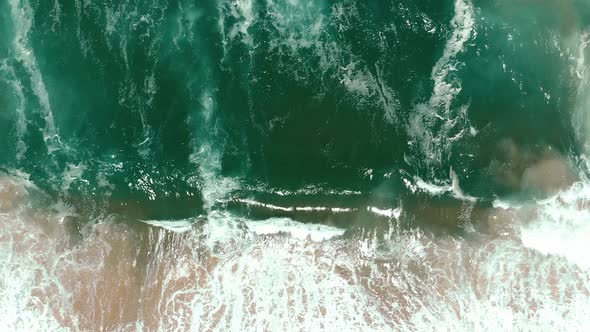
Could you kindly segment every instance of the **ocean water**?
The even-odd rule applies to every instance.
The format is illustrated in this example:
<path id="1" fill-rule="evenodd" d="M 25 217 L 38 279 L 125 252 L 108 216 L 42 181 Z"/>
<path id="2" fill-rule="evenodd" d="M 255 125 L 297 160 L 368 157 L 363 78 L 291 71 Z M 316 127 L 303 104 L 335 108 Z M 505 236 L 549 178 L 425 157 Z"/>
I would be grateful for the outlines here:
<path id="1" fill-rule="evenodd" d="M 582 331 L 590 328 L 590 260 L 586 248 L 590 232 L 590 2 L 579 0 L 386 0 L 220 0 L 214 1 L 0 0 L 0 331 Z"/>

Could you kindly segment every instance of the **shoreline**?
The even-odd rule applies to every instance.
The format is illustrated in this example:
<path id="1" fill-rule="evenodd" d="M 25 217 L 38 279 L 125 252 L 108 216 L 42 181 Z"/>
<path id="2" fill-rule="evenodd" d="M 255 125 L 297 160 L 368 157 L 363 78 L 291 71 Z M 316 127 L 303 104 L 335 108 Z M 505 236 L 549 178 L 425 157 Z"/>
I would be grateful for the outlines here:
<path id="1" fill-rule="evenodd" d="M 309 237 L 293 237 L 289 232 L 255 233 L 242 218 L 223 211 L 213 212 L 184 232 L 173 232 L 157 226 L 122 222 L 115 217 L 90 222 L 80 239 L 71 233 L 67 213 L 39 212 L 27 202 L 27 191 L 20 185 L 7 186 L 4 178 L 1 187 L 3 233 L 0 237 L 0 252 L 4 256 L 5 285 L 17 284 L 12 298 L 6 297 L 0 308 L 5 309 L 9 300 L 16 309 L 16 321 L 3 323 L 7 327 L 19 327 L 19 317 L 35 314 L 57 327 L 79 330 L 134 330 L 175 329 L 214 330 L 240 326 L 244 329 L 259 329 L 354 328 L 373 330 L 434 327 L 442 322 L 463 329 L 484 325 L 490 327 L 517 327 L 520 322 L 553 328 L 566 321 L 585 325 L 585 303 L 590 304 L 590 272 L 557 255 L 547 255 L 523 246 L 518 233 L 489 235 L 476 230 L 467 238 L 426 232 L 419 229 L 396 228 L 396 219 L 392 217 L 388 232 L 379 235 L 377 229 L 316 241 Z M 562 312 L 560 320 L 546 315 L 549 307 Z M 511 314 L 513 319 L 505 321 L 491 314 Z M 10 279 L 20 275 L 26 282 Z"/>

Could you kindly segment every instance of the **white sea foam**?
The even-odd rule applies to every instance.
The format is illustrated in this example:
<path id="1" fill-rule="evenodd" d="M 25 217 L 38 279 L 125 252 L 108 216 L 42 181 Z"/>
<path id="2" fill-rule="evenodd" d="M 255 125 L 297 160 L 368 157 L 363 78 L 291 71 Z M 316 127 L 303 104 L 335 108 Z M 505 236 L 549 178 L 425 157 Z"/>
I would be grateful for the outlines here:
<path id="1" fill-rule="evenodd" d="M 327 211 L 336 213 L 340 213 L 356 211 L 356 208 L 335 207 L 317 206 L 282 206 L 260 202 L 252 199 L 234 198 L 233 200 L 247 205 L 252 206 L 262 207 L 266 209 L 273 210 L 288 212 L 294 211 L 313 212 Z"/>
<path id="2" fill-rule="evenodd" d="M 190 157 L 191 161 L 199 168 L 199 176 L 202 183 L 201 192 L 206 209 L 211 209 L 215 203 L 227 198 L 228 194 L 240 187 L 238 179 L 221 175 L 222 160 L 222 152 L 219 147 L 222 140 L 218 135 L 214 117 L 215 107 L 214 101 L 211 95 L 212 91 L 208 90 L 201 95 L 201 112 L 198 116 L 202 117 L 204 121 L 198 140 L 194 138 L 192 143 L 193 147 L 193 152 Z"/>
<path id="3" fill-rule="evenodd" d="M 250 47 L 254 47 L 254 40 L 249 30 L 256 18 L 253 8 L 254 4 L 254 0 L 239 0 L 235 1 L 231 1 L 221 2 L 219 8 L 219 27 L 223 37 L 224 54 L 226 54 L 228 49 L 231 48 L 231 43 L 237 40 Z M 226 32 L 226 20 L 230 19 L 237 21 L 230 26 Z"/>
<path id="4" fill-rule="evenodd" d="M 435 184 L 429 183 L 425 181 L 419 177 L 414 177 L 412 182 L 405 178 L 403 179 L 405 186 L 413 192 L 420 191 L 435 196 L 446 194 L 450 194 L 454 197 L 460 200 L 474 202 L 478 199 L 477 198 L 466 194 L 463 191 L 460 187 L 459 180 L 455 172 L 451 168 L 449 172 L 450 183 L 446 182 L 442 182 L 441 184 Z"/>
<path id="5" fill-rule="evenodd" d="M 26 152 L 27 148 L 24 138 L 27 131 L 27 119 L 25 114 L 27 102 L 23 90 L 24 89 L 21 82 L 17 78 L 13 67 L 6 62 L 8 61 L 2 61 L 0 64 L 0 72 L 7 75 L 4 79 L 13 89 L 18 101 L 18 105 L 15 110 L 17 114 L 16 133 L 17 144 L 16 149 L 16 156 L 17 160 L 21 160 Z"/>
<path id="6" fill-rule="evenodd" d="M 338 214 L 339 213 L 348 213 L 357 212 L 359 208 L 345 207 L 309 206 L 293 206 L 287 207 L 264 203 L 251 199 L 235 198 L 232 200 L 251 206 L 260 207 L 266 209 L 287 212 L 299 211 L 304 212 L 329 212 Z M 373 206 L 368 206 L 364 209 L 372 214 L 383 217 L 393 218 L 398 219 L 401 213 L 401 208 L 385 208 Z"/>
<path id="7" fill-rule="evenodd" d="M 394 330 L 407 331 L 424 330 L 483 331 L 535 329 L 561 331 L 582 329 L 590 323 L 590 274 L 559 255 L 529 249 L 511 237 L 491 237 L 476 233 L 469 239 L 433 236 L 417 230 L 391 229 L 381 241 L 370 232 L 363 235 L 341 236 L 344 231 L 333 227 L 303 224 L 284 218 L 256 221 L 239 218 L 222 211 L 210 211 L 206 222 L 193 224 L 190 230 L 179 233 L 167 230 L 160 221 L 137 234 L 133 227 L 110 220 L 97 220 L 75 245 L 67 245 L 70 234 L 58 215 L 72 214 L 68 207 L 58 204 L 45 214 L 29 214 L 25 198 L 24 204 L 0 211 L 0 263 L 2 267 L 0 275 L 0 327 L 9 330 L 90 330 L 94 328 L 113 330 L 168 330 L 172 331 L 229 330 Z M 567 210 L 551 215 L 552 207 L 584 197 L 586 188 L 577 188 L 554 199 L 538 203 L 541 209 L 548 206 L 546 217 L 565 215 Z M 534 244 L 553 251 L 551 243 L 538 241 Z"/>
<path id="8" fill-rule="evenodd" d="M 71 184 L 75 182 L 80 180 L 84 171 L 85 167 L 83 163 L 76 164 L 78 165 L 71 164 L 67 164 L 62 174 L 62 190 L 66 190 L 70 189 Z"/>
<path id="9" fill-rule="evenodd" d="M 546 254 L 556 255 L 564 257 L 573 263 L 590 270 L 590 259 L 585 248 L 590 241 L 590 210 L 588 209 L 590 200 L 590 187 L 585 183 L 576 183 L 572 188 L 565 192 L 561 192 L 554 196 L 537 204 L 536 209 L 537 211 L 532 221 L 524 223 L 521 227 L 521 237 L 524 245 Z M 525 206 L 520 209 L 528 208 Z"/>
<path id="10" fill-rule="evenodd" d="M 384 216 L 385 217 L 398 219 L 400 217 L 402 210 L 401 208 L 391 209 L 393 208 L 387 209 L 385 209 L 373 206 L 368 206 L 367 209 L 368 211 L 380 216 Z"/>
<path id="11" fill-rule="evenodd" d="M 449 76 L 457 70 L 457 62 L 456 58 L 458 54 L 464 51 L 464 46 L 467 41 L 473 37 L 475 25 L 475 16 L 473 7 L 469 0 L 457 0 L 455 3 L 455 15 L 451 21 L 451 25 L 453 32 L 450 38 L 447 42 L 442 56 L 437 62 L 432 70 L 432 79 L 434 82 L 434 89 L 431 97 L 429 103 L 435 110 L 442 110 L 444 116 L 448 116 L 454 99 L 461 90 L 460 83 Z M 452 120 L 447 117 L 445 120 Z"/>
<path id="12" fill-rule="evenodd" d="M 256 234 L 261 235 L 286 234 L 294 238 L 302 240 L 310 238 L 313 241 L 321 241 L 333 238 L 342 235 L 346 230 L 324 225 L 300 223 L 287 218 L 270 218 L 262 221 L 246 221 L 247 227 Z"/>
<path id="13" fill-rule="evenodd" d="M 448 154 L 448 145 L 462 137 L 465 132 L 472 132 L 471 127 L 468 122 L 466 106 L 457 107 L 453 105 L 455 99 L 461 91 L 461 82 L 455 73 L 459 70 L 460 63 L 456 56 L 465 51 L 465 44 L 475 35 L 475 15 L 473 6 L 469 0 L 455 0 L 455 13 L 450 25 L 453 29 L 452 36 L 448 39 L 442 55 L 433 68 L 431 75 L 434 86 L 432 94 L 427 104 L 421 104 L 417 106 L 409 122 L 408 132 L 413 139 L 413 144 L 419 148 L 418 152 L 425 156 L 427 164 L 439 165 Z"/>
<path id="14" fill-rule="evenodd" d="M 346 1 L 331 5 L 323 1 L 267 1 L 263 19 L 254 11 L 255 0 L 226 0 L 219 3 L 219 24 L 223 39 L 224 55 L 228 55 L 234 45 L 242 45 L 247 47 L 251 55 L 262 41 L 257 41 L 257 35 L 250 31 L 255 24 L 259 22 L 259 29 L 264 26 L 262 19 L 267 20 L 270 51 L 280 55 L 274 69 L 288 74 L 293 79 L 303 83 L 309 82 L 310 78 L 339 82 L 350 94 L 355 96 L 359 104 L 371 103 L 382 107 L 384 120 L 393 124 L 397 123 L 400 103 L 395 91 L 387 85 L 384 74 L 387 68 L 382 61 L 370 66 L 353 52 L 350 43 L 332 32 L 332 27 L 338 26 L 342 29 L 349 29 L 360 18 L 354 2 Z M 303 61 L 306 66 L 300 66 Z M 322 93 L 323 86 L 318 93 Z"/>
<path id="15" fill-rule="evenodd" d="M 62 148 L 62 146 L 55 123 L 53 112 L 51 107 L 48 93 L 32 47 L 29 44 L 29 37 L 34 18 L 34 14 L 28 1 L 26 0 L 9 0 L 11 10 L 10 13 L 13 21 L 15 34 L 12 47 L 16 60 L 20 62 L 31 77 L 32 89 L 39 101 L 41 108 L 40 110 L 45 122 L 43 130 L 43 137 L 50 153 L 54 151 Z"/>
<path id="16" fill-rule="evenodd" d="M 193 222 L 187 219 L 180 220 L 139 220 L 143 223 L 157 227 L 160 227 L 169 231 L 177 233 L 181 233 L 186 232 L 191 230 Z"/>
<path id="17" fill-rule="evenodd" d="M 288 211 L 294 211 L 294 207 L 286 207 L 270 204 L 259 202 L 255 200 L 249 199 L 245 199 L 237 198 L 236 201 L 252 206 L 264 207 L 265 208 L 273 210 Z"/>
<path id="18" fill-rule="evenodd" d="M 576 130 L 579 139 L 586 152 L 590 151 L 590 139 L 589 135 L 590 129 L 590 113 L 588 110 L 590 103 L 590 60 L 587 58 L 590 51 L 590 28 L 585 31 L 581 32 L 574 43 L 578 46 L 577 55 L 573 69 L 575 75 L 573 83 L 577 86 L 576 107 L 573 119 L 573 126 Z"/>

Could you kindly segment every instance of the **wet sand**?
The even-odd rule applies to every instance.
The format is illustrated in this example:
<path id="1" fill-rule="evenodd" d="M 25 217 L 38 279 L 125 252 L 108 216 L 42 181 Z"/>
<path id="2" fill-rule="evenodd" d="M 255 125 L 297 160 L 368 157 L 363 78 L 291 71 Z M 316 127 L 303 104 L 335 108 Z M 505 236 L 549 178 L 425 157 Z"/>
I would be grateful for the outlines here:
<path id="1" fill-rule="evenodd" d="M 189 232 L 180 233 L 126 220 L 120 214 L 98 219 L 80 232 L 70 225 L 75 211 L 66 212 L 58 207 L 40 209 L 31 207 L 27 188 L 14 180 L 3 178 L 0 185 L 2 234 L 0 244 L 4 270 L 1 309 L 11 305 L 15 308 L 15 320 L 2 323 L 5 328 L 28 326 L 18 319 L 32 314 L 45 325 L 83 331 L 238 330 L 423 330 L 443 326 L 462 330 L 501 327 L 516 328 L 523 323 L 560 329 L 566 321 L 584 323 L 580 316 L 587 313 L 590 300 L 590 278 L 588 273 L 560 257 L 543 255 L 524 247 L 520 241 L 516 221 L 535 217 L 530 210 L 495 209 L 480 212 L 490 226 L 487 233 L 476 231 L 466 238 L 395 227 L 398 220 L 392 217 L 386 239 L 368 230 L 321 242 L 295 239 L 285 234 L 257 235 L 247 230 L 238 218 L 222 212 L 212 214 L 206 222 L 197 222 Z M 220 233 L 234 235 L 219 238 Z"/>

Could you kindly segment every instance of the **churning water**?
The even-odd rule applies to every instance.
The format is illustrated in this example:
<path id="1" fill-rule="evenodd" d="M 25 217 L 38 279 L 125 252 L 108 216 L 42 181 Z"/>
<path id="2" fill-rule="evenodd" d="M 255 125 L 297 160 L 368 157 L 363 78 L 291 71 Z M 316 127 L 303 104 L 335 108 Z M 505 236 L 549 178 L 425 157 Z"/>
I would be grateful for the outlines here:
<path id="1" fill-rule="evenodd" d="M 434 1 L 289 0 L 119 1 L 103 0 L 1 0 L 0 9 L 0 331 L 582 331 L 590 328 L 590 177 L 590 3 L 580 0 L 438 0 Z"/>

